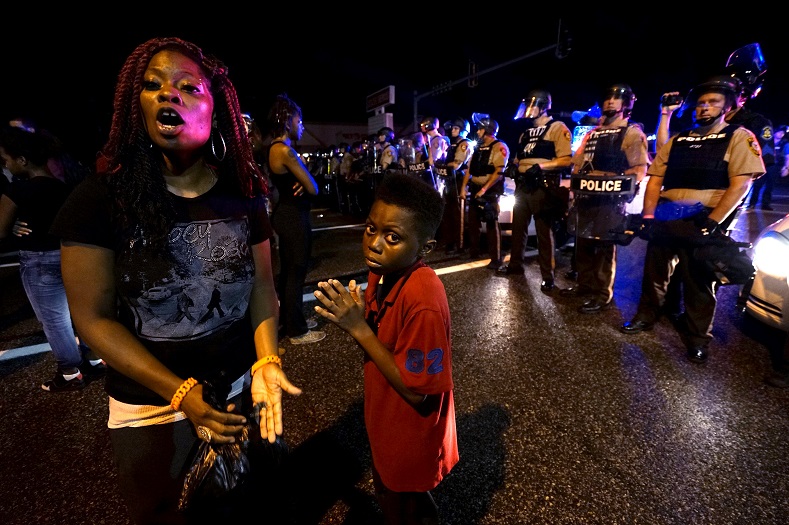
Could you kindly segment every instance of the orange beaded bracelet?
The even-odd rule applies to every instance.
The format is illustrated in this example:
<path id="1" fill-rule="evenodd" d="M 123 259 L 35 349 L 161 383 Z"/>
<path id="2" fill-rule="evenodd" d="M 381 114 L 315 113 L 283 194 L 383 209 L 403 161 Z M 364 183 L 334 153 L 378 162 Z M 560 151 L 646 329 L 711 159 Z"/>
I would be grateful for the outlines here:
<path id="1" fill-rule="evenodd" d="M 173 396 L 170 405 L 174 411 L 179 411 L 181 403 L 188 392 L 198 383 L 197 380 L 192 377 L 183 382 Z"/>
<path id="2" fill-rule="evenodd" d="M 282 361 L 280 357 L 273 355 L 269 355 L 257 361 L 251 368 L 250 374 L 254 377 L 255 372 L 264 365 L 270 363 L 275 363 L 281 367 L 282 365 Z"/>

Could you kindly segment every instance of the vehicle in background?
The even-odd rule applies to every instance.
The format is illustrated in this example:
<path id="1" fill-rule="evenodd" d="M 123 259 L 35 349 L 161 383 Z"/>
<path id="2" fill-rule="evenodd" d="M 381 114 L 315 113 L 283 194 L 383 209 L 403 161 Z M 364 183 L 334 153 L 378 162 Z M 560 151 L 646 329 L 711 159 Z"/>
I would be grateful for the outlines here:
<path id="1" fill-rule="evenodd" d="M 764 229 L 755 240 L 753 248 L 753 264 L 756 269 L 754 278 L 745 307 L 746 313 L 771 327 L 785 331 L 789 331 L 789 214 Z"/>

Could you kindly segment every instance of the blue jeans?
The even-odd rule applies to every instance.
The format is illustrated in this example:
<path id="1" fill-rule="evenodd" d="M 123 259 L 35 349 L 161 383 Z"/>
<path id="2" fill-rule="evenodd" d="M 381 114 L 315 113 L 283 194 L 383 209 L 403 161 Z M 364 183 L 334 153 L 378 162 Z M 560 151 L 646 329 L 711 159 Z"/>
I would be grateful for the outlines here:
<path id="1" fill-rule="evenodd" d="M 79 367 L 82 361 L 82 354 L 78 346 L 67 301 L 61 273 L 61 254 L 59 250 L 38 252 L 19 250 L 19 259 L 21 280 L 29 301 L 43 329 L 60 371 L 69 368 Z"/>

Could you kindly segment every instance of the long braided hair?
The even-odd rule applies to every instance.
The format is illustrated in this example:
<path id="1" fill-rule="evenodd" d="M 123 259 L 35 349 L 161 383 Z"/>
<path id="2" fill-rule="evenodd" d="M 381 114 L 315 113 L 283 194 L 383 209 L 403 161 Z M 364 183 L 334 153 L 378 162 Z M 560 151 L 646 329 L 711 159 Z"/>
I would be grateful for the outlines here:
<path id="1" fill-rule="evenodd" d="M 161 238 L 168 233 L 175 215 L 163 175 L 162 157 L 160 151 L 152 142 L 144 125 L 144 118 L 139 100 L 143 88 L 144 74 L 152 57 L 161 50 L 174 50 L 190 58 L 202 67 L 209 83 L 214 102 L 215 127 L 204 149 L 205 161 L 213 166 L 219 179 L 233 182 L 240 195 L 250 197 L 259 194 L 268 195 L 269 190 L 253 156 L 234 85 L 229 79 L 227 67 L 215 57 L 204 53 L 196 44 L 175 37 L 151 39 L 138 46 L 127 58 L 119 74 L 114 96 L 112 121 L 108 140 L 102 149 L 96 170 L 106 179 L 113 198 L 113 211 L 124 231 L 141 228 L 147 238 Z M 224 142 L 225 155 L 213 155 L 212 144 L 221 148 Z"/>
<path id="2" fill-rule="evenodd" d="M 290 99 L 286 93 L 280 93 L 276 98 L 268 113 L 268 122 L 273 136 L 278 137 L 283 135 L 289 131 L 290 121 L 295 115 L 303 116 L 301 109 L 294 101 Z"/>

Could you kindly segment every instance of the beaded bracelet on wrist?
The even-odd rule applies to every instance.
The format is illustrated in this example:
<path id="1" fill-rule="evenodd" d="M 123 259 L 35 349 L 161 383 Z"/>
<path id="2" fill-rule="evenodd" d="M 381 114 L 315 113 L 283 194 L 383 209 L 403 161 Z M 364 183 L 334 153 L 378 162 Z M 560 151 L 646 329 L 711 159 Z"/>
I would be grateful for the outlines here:
<path id="1" fill-rule="evenodd" d="M 197 379 L 190 377 L 182 383 L 173 396 L 170 405 L 173 410 L 176 411 L 180 410 L 180 406 L 184 398 L 191 389 L 197 384 Z"/>
<path id="2" fill-rule="evenodd" d="M 252 365 L 250 373 L 254 376 L 255 372 L 264 365 L 270 363 L 275 363 L 281 367 L 282 365 L 282 361 L 280 357 L 274 355 L 270 355 L 260 359 L 256 363 Z"/>

